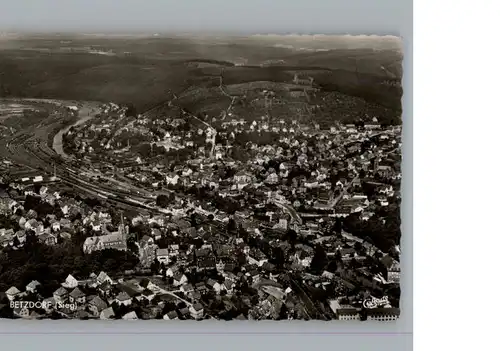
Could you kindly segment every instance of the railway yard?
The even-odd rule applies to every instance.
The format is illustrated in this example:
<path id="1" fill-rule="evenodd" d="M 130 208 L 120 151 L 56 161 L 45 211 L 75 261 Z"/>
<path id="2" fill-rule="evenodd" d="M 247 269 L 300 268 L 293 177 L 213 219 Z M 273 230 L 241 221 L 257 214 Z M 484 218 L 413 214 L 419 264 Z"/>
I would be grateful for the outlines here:
<path id="1" fill-rule="evenodd" d="M 15 170 L 11 175 L 20 179 L 27 174 L 31 174 L 55 181 L 61 182 L 72 187 L 74 191 L 84 196 L 93 195 L 105 200 L 118 207 L 133 208 L 139 211 L 150 211 L 154 209 L 146 205 L 147 201 L 151 202 L 156 197 L 145 190 L 114 180 L 111 185 L 104 182 L 93 182 L 92 177 L 86 175 L 84 169 L 75 167 L 73 160 L 60 155 L 51 147 L 55 133 L 62 128 L 61 119 L 56 117 L 52 117 L 42 125 L 36 124 L 15 133 L 12 136 L 0 139 L 0 157 L 9 162 Z M 80 119 L 87 117 L 90 112 L 96 113 L 97 109 L 95 104 L 90 103 L 87 108 L 80 109 L 74 123 L 78 123 Z"/>

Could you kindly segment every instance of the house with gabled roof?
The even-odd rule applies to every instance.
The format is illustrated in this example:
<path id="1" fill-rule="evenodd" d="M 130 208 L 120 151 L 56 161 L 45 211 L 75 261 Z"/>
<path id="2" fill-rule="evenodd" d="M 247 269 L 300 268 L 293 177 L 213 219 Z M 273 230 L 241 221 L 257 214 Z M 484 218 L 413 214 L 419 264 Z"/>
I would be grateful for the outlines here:
<path id="1" fill-rule="evenodd" d="M 97 277 L 97 283 L 100 285 L 106 282 L 107 282 L 111 284 L 113 283 L 112 279 L 108 276 L 108 274 L 102 271 L 101 271 Z"/>
<path id="2" fill-rule="evenodd" d="M 53 296 L 54 300 L 58 303 L 64 303 L 68 298 L 68 291 L 63 287 L 59 287 L 53 294 Z"/>
<path id="3" fill-rule="evenodd" d="M 163 248 L 165 249 L 158 249 L 156 252 L 156 258 L 160 263 L 169 264 L 170 260 L 169 257 L 170 257 L 168 248 Z"/>
<path id="4" fill-rule="evenodd" d="M 124 320 L 137 320 L 139 319 L 135 311 L 131 311 L 133 312 L 130 312 L 126 314 L 121 318 Z"/>
<path id="5" fill-rule="evenodd" d="M 70 274 L 69 274 L 66 279 L 64 283 L 62 283 L 62 286 L 69 289 L 72 289 L 78 286 L 78 281 L 75 277 Z"/>
<path id="6" fill-rule="evenodd" d="M 34 280 L 33 279 L 26 287 L 26 291 L 28 292 L 35 293 L 37 287 L 41 285 L 38 281 Z"/>
<path id="7" fill-rule="evenodd" d="M 115 315 L 114 311 L 112 307 L 109 307 L 103 310 L 102 310 L 99 316 L 99 318 L 105 320 L 112 319 Z"/>
<path id="8" fill-rule="evenodd" d="M 45 233 L 38 235 L 38 240 L 42 243 L 46 245 L 53 245 L 57 244 L 57 237 L 54 235 L 50 233 Z"/>
<path id="9" fill-rule="evenodd" d="M 108 297 L 111 295 L 112 291 L 112 284 L 109 283 L 109 281 L 105 281 L 104 283 L 100 284 L 97 288 L 100 294 L 101 294 L 106 297 Z"/>
<path id="10" fill-rule="evenodd" d="M 14 241 L 14 238 L 13 234 L 6 234 L 6 231 L 3 233 L 0 232 L 0 245 L 3 247 L 8 247 L 9 245 L 13 245 Z M 13 230 L 12 231 L 13 233 Z"/>
<path id="11" fill-rule="evenodd" d="M 223 286 L 221 286 L 224 291 L 226 291 L 227 294 L 230 295 L 232 294 L 234 290 L 235 284 L 234 282 L 228 279 L 226 279 L 222 285 Z"/>
<path id="12" fill-rule="evenodd" d="M 84 304 L 86 301 L 86 297 L 85 293 L 81 291 L 79 287 L 77 287 L 73 289 L 73 290 L 69 295 L 69 300 L 71 303 Z"/>
<path id="13" fill-rule="evenodd" d="M 13 301 L 15 298 L 17 296 L 22 292 L 14 286 L 10 287 L 5 293 L 9 301 Z"/>
<path id="14" fill-rule="evenodd" d="M 186 307 L 179 310 L 179 312 L 180 316 L 185 319 L 189 319 L 190 315 L 190 312 L 188 307 Z"/>
<path id="15" fill-rule="evenodd" d="M 203 294 L 207 292 L 208 291 L 207 286 L 202 282 L 198 282 L 200 283 L 196 283 L 194 288 L 195 288 L 196 292 L 197 291 L 201 294 Z"/>
<path id="16" fill-rule="evenodd" d="M 127 306 L 132 304 L 132 299 L 129 294 L 125 293 L 127 292 L 121 291 L 117 296 L 115 300 L 119 305 L 122 305 Z"/>
<path id="17" fill-rule="evenodd" d="M 198 261 L 198 265 L 197 265 L 199 270 L 207 270 L 216 269 L 216 262 L 214 258 L 212 257 L 208 258 L 206 258 Z"/>
<path id="18" fill-rule="evenodd" d="M 202 305 L 200 303 L 196 303 L 189 307 L 189 312 L 192 318 L 197 319 L 202 319 L 204 314 L 204 310 Z"/>
<path id="19" fill-rule="evenodd" d="M 221 292 L 222 290 L 222 286 L 218 282 L 211 278 L 210 277 L 206 283 L 206 284 L 209 289 L 214 290 L 217 294 Z"/>
<path id="20" fill-rule="evenodd" d="M 153 300 L 156 295 L 153 291 L 147 288 L 141 292 L 141 298 L 139 299 L 143 300 L 145 299 L 149 301 L 150 303 Z"/>
<path id="21" fill-rule="evenodd" d="M 88 306 L 90 311 L 91 311 L 94 316 L 100 316 L 101 312 L 107 308 L 108 306 L 106 302 L 101 298 L 99 296 L 95 296 L 94 298 L 90 300 Z"/>
<path id="22" fill-rule="evenodd" d="M 177 312 L 174 310 L 173 310 L 164 315 L 163 319 L 166 320 L 178 320 L 179 318 Z"/>
<path id="23" fill-rule="evenodd" d="M 188 282 L 188 278 L 183 274 L 179 272 L 173 275 L 175 276 L 173 277 L 174 281 L 173 282 L 174 286 L 180 286 Z"/>
<path id="24" fill-rule="evenodd" d="M 24 307 L 20 308 L 14 308 L 13 311 L 14 316 L 16 316 L 24 319 L 28 319 L 30 315 L 30 312 L 28 308 Z"/>
<path id="25" fill-rule="evenodd" d="M 42 300 L 42 307 L 45 311 L 47 313 L 51 313 L 56 305 L 56 302 L 54 298 L 53 297 L 49 297 Z"/>

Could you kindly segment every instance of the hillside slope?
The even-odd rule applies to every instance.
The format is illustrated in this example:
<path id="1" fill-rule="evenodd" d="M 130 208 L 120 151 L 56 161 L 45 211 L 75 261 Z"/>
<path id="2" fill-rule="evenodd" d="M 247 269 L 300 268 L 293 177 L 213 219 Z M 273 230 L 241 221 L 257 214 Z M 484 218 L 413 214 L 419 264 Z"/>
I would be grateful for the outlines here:
<path id="1" fill-rule="evenodd" d="M 321 104 L 333 94 L 336 100 L 347 99 L 351 110 L 365 110 L 368 104 L 393 117 L 401 114 L 401 54 L 393 50 L 379 51 L 364 49 L 306 52 L 262 45 L 241 39 L 227 42 L 205 40 L 165 39 L 74 39 L 66 41 L 40 38 L 20 41 L 18 47 L 0 50 L 0 97 L 30 97 L 101 101 L 135 105 L 139 111 L 145 111 L 168 100 L 171 93 L 200 90 L 198 94 L 185 95 L 179 102 L 194 111 L 216 111 L 228 105 L 229 98 L 218 90 L 219 78 L 223 74 L 224 84 L 241 94 L 249 90 L 255 90 L 255 82 L 266 82 L 284 85 L 283 89 L 289 89 L 296 74 L 314 80 L 314 88 L 320 91 L 306 102 L 311 105 Z M 288 109 L 282 106 L 280 114 L 297 113 L 296 105 Z M 251 104 L 240 101 L 239 108 L 251 110 Z M 112 50 L 110 55 L 95 54 L 96 48 L 103 51 Z M 70 47 L 70 52 L 62 50 L 61 45 Z M 338 116 L 336 109 L 322 114 L 331 113 Z M 278 59 L 279 64 L 266 62 Z M 213 89 L 209 93 L 202 89 Z"/>

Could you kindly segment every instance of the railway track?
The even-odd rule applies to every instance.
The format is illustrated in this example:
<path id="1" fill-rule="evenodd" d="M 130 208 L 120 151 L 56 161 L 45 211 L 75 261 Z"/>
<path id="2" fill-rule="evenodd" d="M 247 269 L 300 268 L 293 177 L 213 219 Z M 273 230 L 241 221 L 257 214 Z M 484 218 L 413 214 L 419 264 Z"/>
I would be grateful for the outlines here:
<path id="1" fill-rule="evenodd" d="M 301 299 L 304 304 L 304 309 L 309 319 L 320 320 L 328 320 L 328 318 L 324 316 L 324 314 L 319 311 L 312 300 L 311 300 L 309 296 L 303 288 L 301 283 L 297 282 L 293 277 L 290 277 L 290 281 L 297 291 L 298 295 Z"/>
<path id="2" fill-rule="evenodd" d="M 74 169 L 64 161 L 59 159 L 59 156 L 41 140 L 29 134 L 24 134 L 17 136 L 5 143 L 4 148 L 10 159 L 31 169 L 40 171 L 46 174 L 51 174 L 54 164 L 59 166 L 58 178 L 63 182 L 69 185 L 81 194 L 90 195 L 103 198 L 108 202 L 116 206 L 124 207 L 137 210 L 160 212 L 152 207 L 143 205 L 141 201 L 152 200 L 151 196 L 143 194 L 139 194 L 124 190 L 117 187 L 106 186 L 102 184 L 94 184 L 80 178 L 78 175 L 80 171 Z"/>
<path id="3" fill-rule="evenodd" d="M 120 182 L 110 178 L 111 183 L 107 184 L 103 182 L 92 182 L 92 178 L 85 178 L 82 174 L 82 169 L 73 168 L 72 164 L 63 159 L 57 152 L 48 145 L 49 141 L 46 138 L 49 129 L 52 130 L 54 126 L 50 125 L 38 126 L 35 125 L 15 134 L 11 137 L 0 141 L 0 155 L 4 155 L 13 162 L 32 170 L 42 172 L 47 175 L 52 174 L 55 165 L 57 168 L 57 177 L 60 181 L 69 185 L 79 193 L 102 198 L 113 205 L 143 211 L 163 213 L 160 209 L 145 204 L 155 199 L 155 195 L 151 192 L 124 182 Z"/>
<path id="4" fill-rule="evenodd" d="M 37 166 L 42 167 L 45 172 L 50 173 L 54 164 L 60 167 L 59 178 L 68 182 L 74 183 L 75 182 L 79 183 L 106 195 L 127 196 L 138 200 L 147 201 L 151 201 L 152 199 L 151 195 L 145 193 L 141 194 L 125 190 L 115 186 L 111 186 L 101 183 L 97 185 L 87 181 L 78 176 L 81 171 L 74 169 L 64 161 L 60 160 L 57 154 L 45 144 L 38 141 L 33 142 L 35 143 L 25 143 L 16 149 L 17 154 L 22 152 L 29 156 L 33 159 L 37 159 Z"/>

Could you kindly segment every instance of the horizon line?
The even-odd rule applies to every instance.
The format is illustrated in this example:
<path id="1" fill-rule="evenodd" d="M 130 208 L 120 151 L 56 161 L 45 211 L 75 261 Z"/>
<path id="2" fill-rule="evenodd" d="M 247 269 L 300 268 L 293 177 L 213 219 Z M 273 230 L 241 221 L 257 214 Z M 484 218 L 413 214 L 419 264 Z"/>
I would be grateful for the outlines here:
<path id="1" fill-rule="evenodd" d="M 219 35 L 234 36 L 286 36 L 290 37 L 295 36 L 301 36 L 305 37 L 310 36 L 353 37 L 380 38 L 390 38 L 399 39 L 403 36 L 390 32 L 369 32 L 353 31 L 349 32 L 339 31 L 334 32 L 320 31 L 254 31 L 224 30 L 213 30 L 209 31 L 197 30 L 158 30 L 152 29 L 130 30 L 121 29 L 113 30 L 79 30 L 73 29 L 69 30 L 55 29 L 5 29 L 0 29 L 0 35 L 42 35 L 46 34 L 59 35 L 119 36 L 149 36 L 172 35 L 186 35 L 209 36 Z"/>

